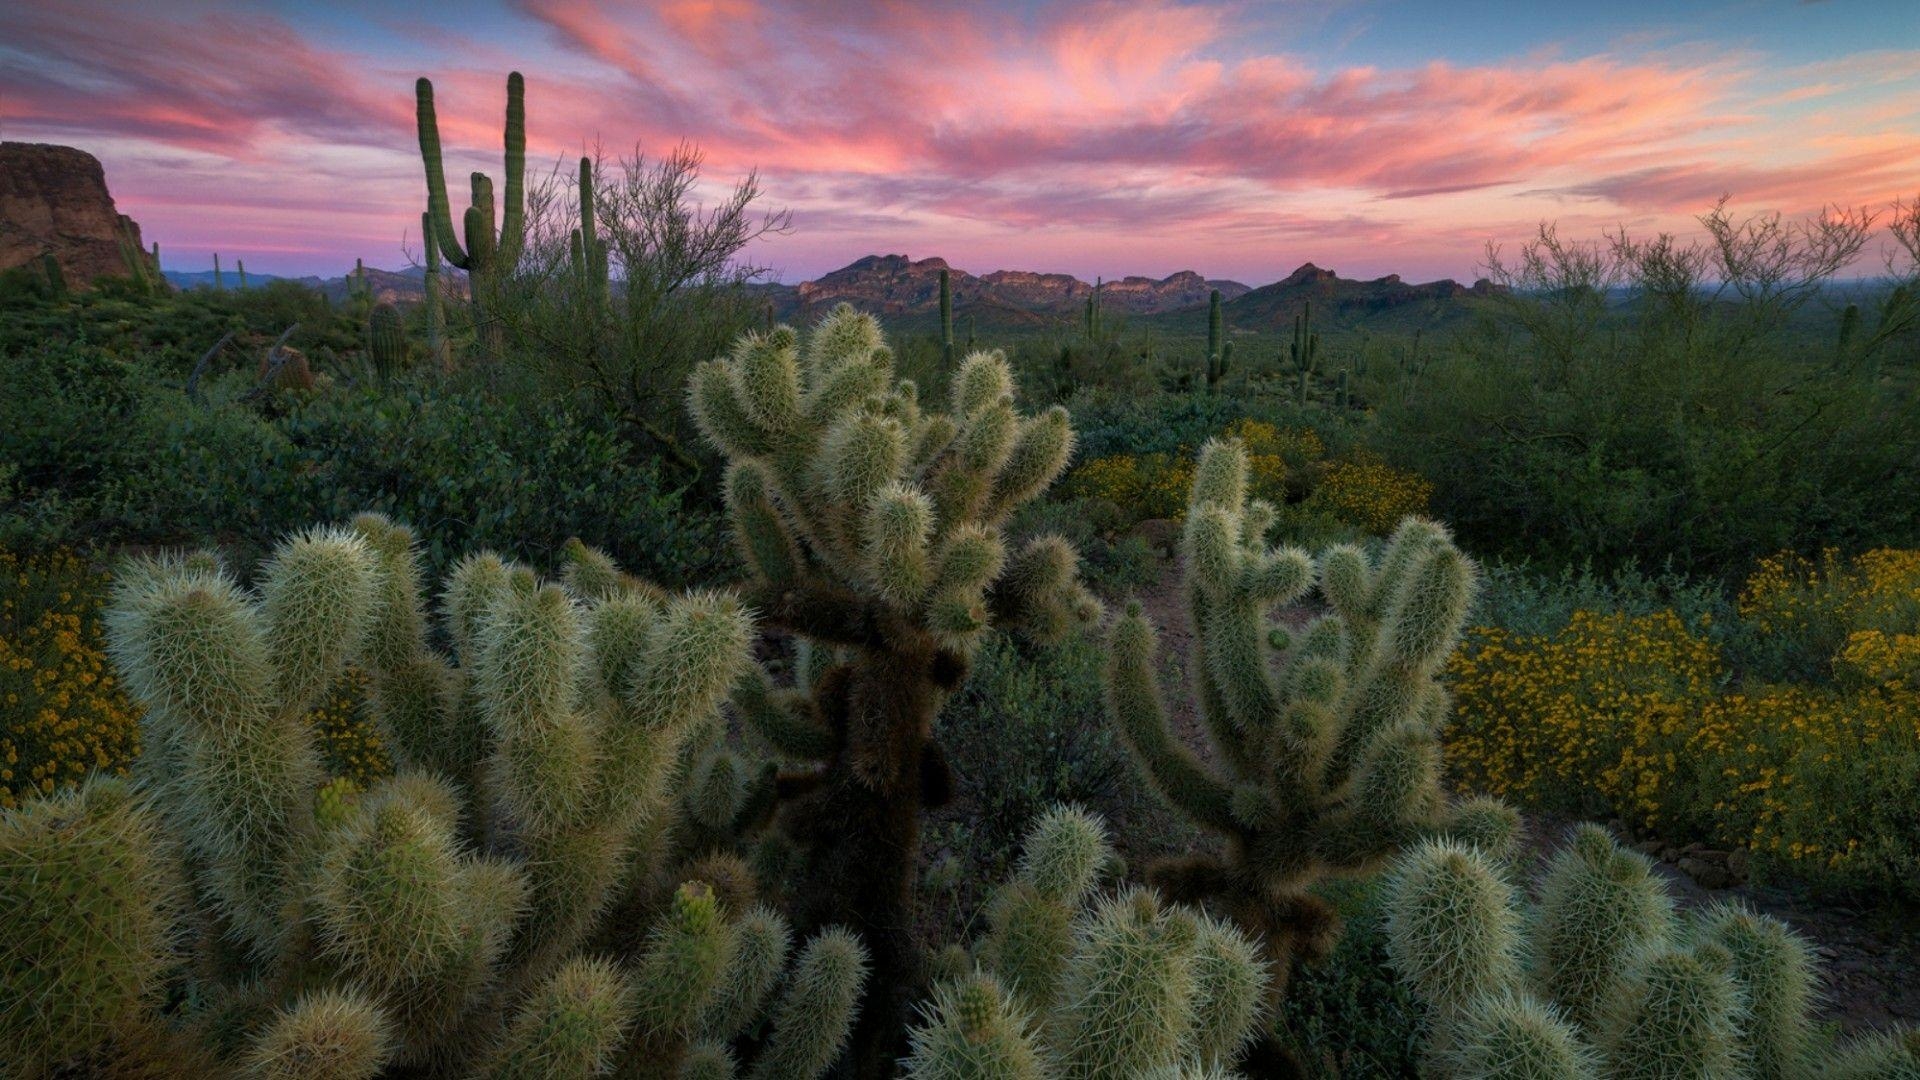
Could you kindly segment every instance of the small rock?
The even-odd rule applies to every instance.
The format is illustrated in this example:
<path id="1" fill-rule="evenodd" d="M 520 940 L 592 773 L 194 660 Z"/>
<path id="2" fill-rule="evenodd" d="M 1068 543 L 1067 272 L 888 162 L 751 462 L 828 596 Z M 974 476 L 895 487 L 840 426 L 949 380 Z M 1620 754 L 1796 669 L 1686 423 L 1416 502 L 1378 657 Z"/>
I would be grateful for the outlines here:
<path id="1" fill-rule="evenodd" d="M 1733 850 L 1727 857 L 1727 869 L 1736 881 L 1743 883 L 1748 880 L 1749 872 L 1749 853 L 1745 848 Z"/>
<path id="2" fill-rule="evenodd" d="M 1678 869 L 1690 877 L 1703 888 L 1713 890 L 1725 888 L 1732 884 L 1732 878 L 1723 864 L 1691 856 L 1683 856 L 1677 863 Z"/>
<path id="3" fill-rule="evenodd" d="M 1633 845 L 1633 849 L 1645 855 L 1657 858 L 1661 855 L 1664 846 L 1660 840 L 1651 839 L 1639 842 Z"/>

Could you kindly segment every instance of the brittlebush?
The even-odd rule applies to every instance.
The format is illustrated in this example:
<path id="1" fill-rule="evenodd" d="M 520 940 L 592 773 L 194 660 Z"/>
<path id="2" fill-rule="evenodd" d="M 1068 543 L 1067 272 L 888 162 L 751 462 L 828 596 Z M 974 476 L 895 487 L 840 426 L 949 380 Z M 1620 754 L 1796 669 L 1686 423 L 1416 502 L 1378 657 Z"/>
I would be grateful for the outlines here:
<path id="1" fill-rule="evenodd" d="M 23 796 L 50 792 L 74 783 L 95 769 L 125 775 L 128 761 L 139 752 L 138 721 L 106 660 L 98 615 L 107 579 L 69 551 L 41 556 L 23 557 L 0 551 L 0 755 L 0 806 L 13 808 Z"/>
<path id="2" fill-rule="evenodd" d="M 1919 553 L 1875 552 L 1849 563 L 1830 559 L 1831 571 L 1812 582 L 1787 570 L 1788 560 L 1768 560 L 1747 584 L 1740 609 L 1750 631 L 1783 635 L 1830 625 L 1825 638 L 1839 643 L 1829 662 L 1832 681 L 1734 686 L 1728 663 L 1702 622 L 1690 626 L 1670 610 L 1641 616 L 1580 611 L 1557 634 L 1513 635 L 1492 627 L 1475 628 L 1449 668 L 1457 706 L 1446 755 L 1458 784 L 1523 803 L 1580 814 L 1615 816 L 1664 839 L 1746 848 L 1800 874 L 1912 893 L 1920 866 L 1920 823 L 1910 815 L 1920 793 L 1920 634 L 1850 628 L 1863 621 L 1896 622 L 1907 595 L 1902 567 L 1920 567 Z"/>

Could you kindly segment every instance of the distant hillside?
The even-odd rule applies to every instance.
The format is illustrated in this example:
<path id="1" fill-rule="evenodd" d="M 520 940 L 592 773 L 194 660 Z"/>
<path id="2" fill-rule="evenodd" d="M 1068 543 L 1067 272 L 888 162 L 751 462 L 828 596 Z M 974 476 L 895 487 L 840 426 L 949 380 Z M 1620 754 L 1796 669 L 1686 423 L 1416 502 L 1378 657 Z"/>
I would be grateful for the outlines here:
<path id="1" fill-rule="evenodd" d="M 753 288 L 773 303 L 776 319 L 810 321 L 843 301 L 876 314 L 895 316 L 937 315 L 939 272 L 947 268 L 957 315 L 972 316 L 989 325 L 1044 325 L 1077 316 L 1095 286 L 1070 275 L 1004 269 L 980 276 L 953 268 L 941 257 L 913 260 L 904 255 L 870 255 L 814 280 L 793 285 L 763 284 Z M 1157 314 L 1205 305 L 1211 288 L 1219 288 L 1225 298 L 1247 293 L 1250 287 L 1235 281 L 1209 281 L 1189 270 L 1161 279 L 1133 276 L 1101 284 L 1103 310 L 1132 314 Z"/>
<path id="2" fill-rule="evenodd" d="M 368 267 L 367 275 L 376 301 L 411 304 L 424 298 L 424 268 L 414 267 L 393 271 Z M 247 278 L 248 287 L 259 287 L 270 281 L 290 280 L 323 293 L 333 303 L 343 303 L 348 297 L 347 274 L 327 279 L 312 275 L 291 279 L 249 272 Z M 167 270 L 163 273 L 168 282 L 180 289 L 213 288 L 215 274 L 210 270 L 191 272 Z M 221 282 L 226 289 L 238 288 L 239 277 L 235 270 L 223 267 Z M 460 274 L 450 273 L 442 275 L 457 291 L 460 287 Z"/>
<path id="3" fill-rule="evenodd" d="M 1296 315 L 1311 301 L 1316 326 L 1347 330 L 1364 324 L 1373 329 L 1408 329 L 1431 327 L 1456 321 L 1470 314 L 1475 303 L 1500 295 L 1504 290 L 1484 278 L 1467 287 L 1449 279 L 1422 284 L 1408 284 L 1396 274 L 1368 281 L 1341 278 L 1334 272 L 1307 262 L 1283 280 L 1253 290 L 1223 305 L 1225 318 L 1234 329 L 1272 331 L 1289 330 Z"/>

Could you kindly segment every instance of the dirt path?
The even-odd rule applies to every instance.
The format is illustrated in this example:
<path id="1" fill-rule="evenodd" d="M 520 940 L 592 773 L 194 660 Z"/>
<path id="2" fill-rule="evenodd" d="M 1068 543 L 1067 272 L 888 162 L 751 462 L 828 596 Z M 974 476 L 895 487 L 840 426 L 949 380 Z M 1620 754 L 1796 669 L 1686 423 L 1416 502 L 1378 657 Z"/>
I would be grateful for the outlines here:
<path id="1" fill-rule="evenodd" d="M 1679 856 L 1668 850 L 1669 859 L 1656 862 L 1682 910 L 1692 910 L 1720 901 L 1738 901 L 1784 921 L 1812 943 L 1822 962 L 1825 984 L 1820 1016 L 1851 1032 L 1884 1028 L 1898 1023 L 1920 1024 L 1920 909 L 1895 905 L 1859 906 L 1812 896 L 1798 889 L 1746 884 L 1708 890 L 1676 866 Z M 1193 640 L 1187 621 L 1183 578 L 1178 560 L 1169 560 L 1159 581 L 1137 595 L 1159 632 L 1163 664 L 1178 670 L 1181 686 L 1190 686 Z M 1183 692 L 1168 694 L 1169 720 L 1177 735 L 1209 761 L 1214 757 L 1192 694 Z M 1552 815 L 1527 814 L 1529 845 L 1540 859 L 1559 846 L 1572 822 Z M 1307 608 L 1294 608 L 1280 613 L 1281 619 L 1297 629 L 1315 614 Z M 1663 844 L 1640 845 L 1658 860 Z"/>

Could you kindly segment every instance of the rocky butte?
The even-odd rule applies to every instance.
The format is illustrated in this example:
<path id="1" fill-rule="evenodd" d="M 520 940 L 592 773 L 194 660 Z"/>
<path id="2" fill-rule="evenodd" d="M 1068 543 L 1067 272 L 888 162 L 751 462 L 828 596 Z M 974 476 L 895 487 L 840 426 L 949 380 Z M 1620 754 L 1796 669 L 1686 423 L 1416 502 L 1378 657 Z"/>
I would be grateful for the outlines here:
<path id="1" fill-rule="evenodd" d="M 52 252 L 68 284 L 83 288 L 100 276 L 129 276 L 122 245 L 122 230 L 143 259 L 148 259 L 137 222 L 117 211 L 98 158 L 72 147 L 0 141 L 0 271 L 26 264 Z"/>

